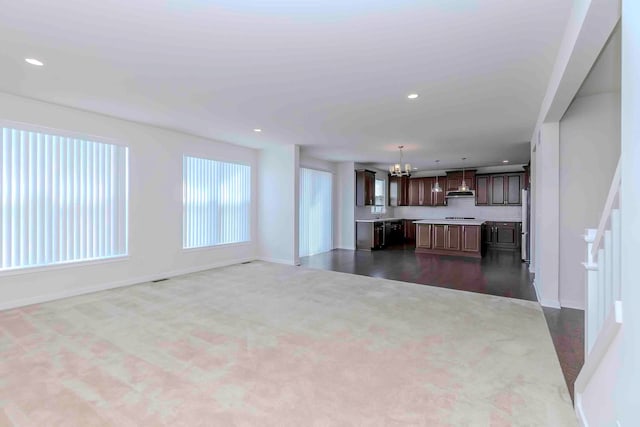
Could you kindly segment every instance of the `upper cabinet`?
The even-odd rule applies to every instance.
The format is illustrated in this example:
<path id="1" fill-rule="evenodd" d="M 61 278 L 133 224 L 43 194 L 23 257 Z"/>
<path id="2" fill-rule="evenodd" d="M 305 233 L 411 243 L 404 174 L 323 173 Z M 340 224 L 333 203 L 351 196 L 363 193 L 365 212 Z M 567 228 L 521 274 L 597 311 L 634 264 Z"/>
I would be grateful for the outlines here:
<path id="1" fill-rule="evenodd" d="M 373 171 L 361 169 L 363 170 L 356 170 L 356 206 L 369 206 L 375 204 L 375 172 Z"/>
<path id="2" fill-rule="evenodd" d="M 388 183 L 389 187 L 389 193 L 388 202 L 389 206 L 407 206 L 409 203 L 410 179 L 406 176 L 401 177 L 393 176 L 389 175 Z"/>
<path id="3" fill-rule="evenodd" d="M 437 193 L 432 191 L 433 186 L 436 181 L 436 177 L 423 177 L 421 178 L 412 178 L 409 180 L 408 203 L 411 206 L 444 206 L 445 204 L 444 192 Z M 441 186 L 444 184 L 444 177 L 437 177 Z"/>
<path id="4" fill-rule="evenodd" d="M 446 186 L 445 191 L 453 191 L 457 190 L 462 185 L 463 177 L 463 171 L 454 171 L 452 172 L 447 172 L 446 181 Z M 464 170 L 464 179 L 469 189 L 474 190 L 475 188 L 475 170 Z"/>
<path id="5" fill-rule="evenodd" d="M 479 175 L 475 177 L 476 185 L 476 205 L 497 206 L 513 205 L 514 206 L 522 204 L 521 195 L 521 191 L 524 187 L 524 173 L 505 173 L 501 174 Z"/>

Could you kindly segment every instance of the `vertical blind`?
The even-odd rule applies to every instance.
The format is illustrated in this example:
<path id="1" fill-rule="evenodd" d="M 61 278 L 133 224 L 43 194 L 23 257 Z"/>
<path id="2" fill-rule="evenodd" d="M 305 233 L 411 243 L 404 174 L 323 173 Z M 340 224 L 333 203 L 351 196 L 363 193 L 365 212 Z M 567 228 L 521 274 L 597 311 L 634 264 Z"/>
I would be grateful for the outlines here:
<path id="1" fill-rule="evenodd" d="M 184 156 L 183 161 L 183 248 L 193 248 L 250 241 L 251 176 L 251 166 L 223 162 L 200 158 Z"/>
<path id="2" fill-rule="evenodd" d="M 300 217 L 299 224 L 299 256 L 307 256 L 328 251 L 333 248 L 332 241 L 332 177 L 331 173 L 305 168 L 300 168 L 300 182 L 299 213 Z"/>
<path id="3" fill-rule="evenodd" d="M 0 270 L 5 270 L 127 255 L 128 173 L 128 149 L 122 146 L 95 142 L 82 139 L 2 127 L 0 190 L 2 205 L 0 213 Z"/>

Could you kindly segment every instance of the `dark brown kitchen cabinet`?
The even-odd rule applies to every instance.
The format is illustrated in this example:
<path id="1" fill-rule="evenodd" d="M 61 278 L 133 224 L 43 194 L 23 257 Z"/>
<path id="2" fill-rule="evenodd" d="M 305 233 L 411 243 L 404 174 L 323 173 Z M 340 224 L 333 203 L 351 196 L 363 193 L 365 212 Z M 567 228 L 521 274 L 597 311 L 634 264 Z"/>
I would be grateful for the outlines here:
<path id="1" fill-rule="evenodd" d="M 417 229 L 416 252 L 443 255 L 447 255 L 479 258 L 482 256 L 481 245 L 481 227 L 476 225 L 436 224 L 418 223 Z"/>
<path id="2" fill-rule="evenodd" d="M 471 252 L 479 252 L 481 248 L 481 231 L 480 227 L 476 226 L 462 226 L 462 251 Z"/>
<path id="3" fill-rule="evenodd" d="M 490 202 L 489 197 L 490 176 L 482 175 L 476 177 L 476 205 L 489 205 Z"/>
<path id="4" fill-rule="evenodd" d="M 507 205 L 521 205 L 522 203 L 521 197 L 524 186 L 524 174 L 512 174 L 506 175 L 505 190 L 505 199 Z"/>
<path id="5" fill-rule="evenodd" d="M 409 241 L 411 242 L 416 241 L 416 225 L 412 222 L 416 221 L 412 219 L 410 220 L 406 220 L 406 218 L 403 222 L 403 227 L 404 237 L 405 241 Z"/>
<path id="6" fill-rule="evenodd" d="M 409 205 L 409 188 L 410 178 L 407 176 L 400 177 L 394 176 L 389 175 L 388 182 L 389 189 L 388 190 L 389 195 L 388 200 L 389 206 L 405 206 Z"/>
<path id="7" fill-rule="evenodd" d="M 504 189 L 505 185 L 505 177 L 502 175 L 497 175 L 492 177 L 491 182 L 491 205 L 505 205 L 505 193 Z"/>
<path id="8" fill-rule="evenodd" d="M 458 190 L 462 183 L 463 178 L 470 190 L 475 190 L 475 174 L 476 170 L 465 170 L 464 173 L 460 171 L 447 172 L 446 181 L 446 191 L 453 191 Z"/>
<path id="9" fill-rule="evenodd" d="M 432 191 L 435 181 L 435 177 L 422 177 L 420 178 L 411 178 L 409 181 L 409 198 L 408 196 L 410 206 L 444 206 L 446 203 L 444 192 L 437 193 Z M 439 178 L 441 185 L 444 180 Z"/>
<path id="10" fill-rule="evenodd" d="M 508 249 L 512 249 L 516 250 L 520 248 L 521 242 L 521 222 L 486 222 L 483 226 L 483 243 L 487 248 Z"/>
<path id="11" fill-rule="evenodd" d="M 445 182 L 445 177 L 437 177 L 437 181 L 443 190 L 444 191 L 438 192 L 432 192 L 432 206 L 446 206 L 446 201 L 445 197 L 446 191 L 444 190 Z M 436 176 L 432 180 L 431 190 L 436 182 Z"/>
<path id="12" fill-rule="evenodd" d="M 446 238 L 445 245 L 445 249 L 459 251 L 461 247 L 461 234 L 462 226 L 458 225 L 447 225 L 445 232 Z"/>
<path id="13" fill-rule="evenodd" d="M 356 206 L 369 206 L 375 204 L 375 172 L 368 170 L 356 170 Z"/>
<path id="14" fill-rule="evenodd" d="M 480 175 L 476 176 L 476 205 L 497 206 L 501 206 L 510 205 L 514 206 L 522 204 L 521 195 L 521 191 L 524 187 L 524 173 L 508 173 L 502 174 Z"/>
<path id="15" fill-rule="evenodd" d="M 436 225 L 432 225 L 433 240 L 432 245 L 433 249 L 439 249 L 443 250 L 446 249 L 446 229 L 447 225 L 434 224 Z M 421 228 L 424 226 L 422 225 L 419 227 Z"/>
<path id="16" fill-rule="evenodd" d="M 428 249 L 431 249 L 432 245 L 432 238 L 431 234 L 432 226 L 431 224 L 424 224 L 418 228 L 416 242 L 416 247 Z"/>
<path id="17" fill-rule="evenodd" d="M 422 190 L 423 184 L 421 180 L 416 178 L 409 179 L 409 206 L 420 206 L 421 204 Z"/>

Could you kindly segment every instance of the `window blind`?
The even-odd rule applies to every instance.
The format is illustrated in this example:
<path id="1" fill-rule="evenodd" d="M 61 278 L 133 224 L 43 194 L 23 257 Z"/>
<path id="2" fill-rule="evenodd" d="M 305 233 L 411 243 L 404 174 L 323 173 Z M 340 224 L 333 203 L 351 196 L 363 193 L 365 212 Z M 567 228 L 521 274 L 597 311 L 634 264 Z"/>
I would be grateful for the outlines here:
<path id="1" fill-rule="evenodd" d="M 223 162 L 200 158 L 183 156 L 183 248 L 192 248 L 234 243 L 250 241 L 251 176 L 251 166 Z"/>
<path id="2" fill-rule="evenodd" d="M 331 173 L 301 167 L 300 171 L 299 224 L 299 256 L 307 256 L 328 251 L 333 249 L 332 228 L 332 177 Z"/>
<path id="3" fill-rule="evenodd" d="M 38 132 L 2 127 L 0 194 L 2 205 L 0 213 L 0 229 L 1 239 L 0 254 L 1 270 L 57 264 L 127 255 L 128 173 L 128 148 L 121 146 Z"/>

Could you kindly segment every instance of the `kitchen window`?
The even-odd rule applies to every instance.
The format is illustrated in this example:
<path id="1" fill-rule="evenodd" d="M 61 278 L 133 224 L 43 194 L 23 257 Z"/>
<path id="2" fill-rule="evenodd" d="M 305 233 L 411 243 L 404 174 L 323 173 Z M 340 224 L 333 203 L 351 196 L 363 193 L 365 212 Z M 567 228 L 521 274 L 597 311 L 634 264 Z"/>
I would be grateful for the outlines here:
<path id="1" fill-rule="evenodd" d="M 43 131 L 0 126 L 1 135 L 0 172 L 0 198 L 2 202 L 0 213 L 0 271 L 118 257 L 127 255 L 128 221 L 128 147 L 93 141 L 85 138 L 65 136 Z"/>
<path id="2" fill-rule="evenodd" d="M 382 179 L 375 179 L 375 185 L 374 206 L 372 206 L 371 211 L 373 213 L 385 213 L 385 186 L 386 181 Z"/>

